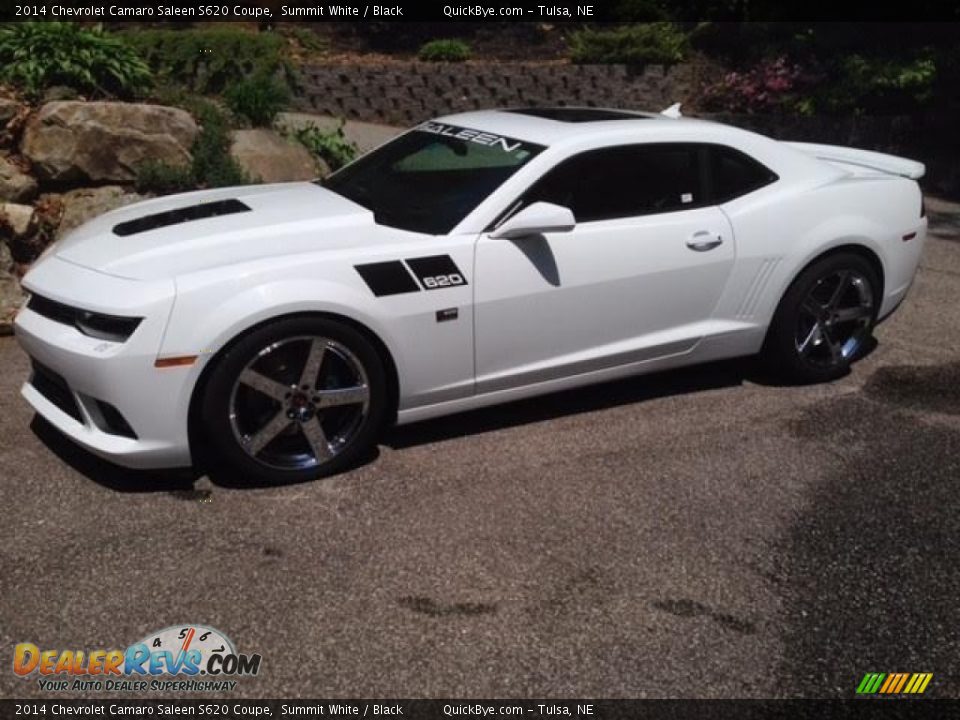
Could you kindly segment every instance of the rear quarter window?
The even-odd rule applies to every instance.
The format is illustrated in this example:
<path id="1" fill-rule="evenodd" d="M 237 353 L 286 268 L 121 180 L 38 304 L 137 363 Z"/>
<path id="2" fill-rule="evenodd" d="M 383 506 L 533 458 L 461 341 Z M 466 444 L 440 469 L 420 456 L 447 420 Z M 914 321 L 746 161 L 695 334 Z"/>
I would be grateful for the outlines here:
<path id="1" fill-rule="evenodd" d="M 737 150 L 724 146 L 711 146 L 709 150 L 710 159 L 711 193 L 713 203 L 720 204 L 753 192 L 778 180 L 777 174 L 756 160 Z"/>

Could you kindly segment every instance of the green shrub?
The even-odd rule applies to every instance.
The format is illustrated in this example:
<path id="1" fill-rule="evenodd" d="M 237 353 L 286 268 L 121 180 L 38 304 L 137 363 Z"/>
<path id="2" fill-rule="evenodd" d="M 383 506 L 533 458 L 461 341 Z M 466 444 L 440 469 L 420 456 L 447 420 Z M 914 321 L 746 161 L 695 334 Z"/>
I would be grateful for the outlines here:
<path id="1" fill-rule="evenodd" d="M 271 32 L 253 33 L 231 28 L 217 28 L 194 30 L 138 30 L 124 35 L 146 60 L 157 75 L 166 81 L 181 85 L 193 92 L 204 94 L 218 94 L 237 79 L 259 74 L 272 75 L 279 72 L 285 75 L 289 83 L 295 82 L 295 73 L 284 56 L 285 40 L 282 36 Z"/>
<path id="2" fill-rule="evenodd" d="M 314 155 L 322 159 L 333 172 L 350 162 L 357 156 L 358 150 L 356 144 L 347 139 L 343 131 L 344 121 L 341 120 L 339 125 L 334 130 L 324 130 L 312 124 L 307 125 L 296 130 L 292 134 L 294 138 L 310 151 Z"/>
<path id="3" fill-rule="evenodd" d="M 832 74 L 833 81 L 822 86 L 818 92 L 821 107 L 832 112 L 869 112 L 881 114 L 911 113 L 931 100 L 937 73 L 936 63 L 932 58 L 926 57 L 897 60 L 885 58 L 873 58 L 855 54 L 842 59 Z"/>
<path id="4" fill-rule="evenodd" d="M 278 113 L 286 108 L 290 102 L 290 92 L 286 85 L 274 76 L 261 73 L 230 85 L 224 93 L 224 98 L 228 106 L 235 115 L 245 118 L 255 127 L 270 127 Z"/>
<path id="5" fill-rule="evenodd" d="M 192 164 L 187 168 L 160 163 L 145 163 L 138 168 L 136 183 L 137 191 L 164 194 L 202 188 L 214 188 L 248 184 L 259 181 L 248 176 L 230 154 L 230 127 L 225 113 L 212 102 L 194 99 L 188 105 L 202 128 L 191 148 Z"/>
<path id="6" fill-rule="evenodd" d="M 191 166 L 176 166 L 161 162 L 153 161 L 148 161 L 138 167 L 135 182 L 136 190 L 141 193 L 154 193 L 160 195 L 164 195 L 193 190 L 197 185 Z"/>
<path id="7" fill-rule="evenodd" d="M 322 37 L 312 30 L 302 27 L 293 26 L 287 30 L 287 34 L 293 38 L 300 47 L 304 50 L 316 53 L 321 53 L 329 50 L 329 45 L 325 38 Z"/>
<path id="8" fill-rule="evenodd" d="M 229 122 L 222 110 L 212 103 L 200 101 L 193 111 L 201 127 L 201 131 L 191 150 L 193 158 L 193 171 L 199 185 L 206 187 L 221 187 L 248 184 L 255 181 L 248 177 L 229 153 L 231 143 Z"/>
<path id="9" fill-rule="evenodd" d="M 670 65 L 682 61 L 688 48 L 688 37 L 673 23 L 656 22 L 623 26 L 609 30 L 586 28 L 572 33 L 569 42 L 571 59 L 576 63 L 591 63 L 658 64 Z"/>
<path id="10" fill-rule="evenodd" d="M 417 55 L 420 60 L 431 62 L 462 62 L 468 60 L 471 55 L 470 45 L 460 40 L 452 39 L 438 39 L 427 42 L 420 47 Z"/>
<path id="11" fill-rule="evenodd" d="M 0 81 L 14 85 L 31 97 L 39 96 L 46 88 L 57 85 L 67 86 L 77 91 L 98 96 L 128 96 L 151 83 L 151 70 L 136 51 L 115 36 L 98 31 L 85 29 L 75 24 L 58 22 L 23 22 L 0 25 Z"/>

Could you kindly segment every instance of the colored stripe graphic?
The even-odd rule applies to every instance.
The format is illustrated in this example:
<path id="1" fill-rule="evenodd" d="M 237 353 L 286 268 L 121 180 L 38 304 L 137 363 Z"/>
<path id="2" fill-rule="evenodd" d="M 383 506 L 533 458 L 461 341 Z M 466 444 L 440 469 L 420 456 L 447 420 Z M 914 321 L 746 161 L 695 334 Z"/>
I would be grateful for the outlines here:
<path id="1" fill-rule="evenodd" d="M 926 689 L 932 679 L 933 673 L 867 673 L 863 677 L 856 690 L 856 694 L 922 694 Z"/>
<path id="2" fill-rule="evenodd" d="M 864 677 L 860 685 L 857 690 L 857 693 L 862 694 L 874 694 L 879 688 L 881 683 L 887 675 L 883 673 L 867 673 Z"/>

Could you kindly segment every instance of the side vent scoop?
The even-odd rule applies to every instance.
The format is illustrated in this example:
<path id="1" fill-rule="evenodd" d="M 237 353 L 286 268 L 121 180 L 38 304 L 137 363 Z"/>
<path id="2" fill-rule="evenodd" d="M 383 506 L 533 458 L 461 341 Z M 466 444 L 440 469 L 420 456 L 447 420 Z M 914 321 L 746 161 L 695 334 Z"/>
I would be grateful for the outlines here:
<path id="1" fill-rule="evenodd" d="M 117 224 L 113 229 L 113 233 L 118 236 L 128 236 L 168 226 L 199 220 L 237 213 L 248 212 L 252 209 L 239 200 L 232 199 L 218 201 L 196 205 L 144 216 L 140 218 Z"/>

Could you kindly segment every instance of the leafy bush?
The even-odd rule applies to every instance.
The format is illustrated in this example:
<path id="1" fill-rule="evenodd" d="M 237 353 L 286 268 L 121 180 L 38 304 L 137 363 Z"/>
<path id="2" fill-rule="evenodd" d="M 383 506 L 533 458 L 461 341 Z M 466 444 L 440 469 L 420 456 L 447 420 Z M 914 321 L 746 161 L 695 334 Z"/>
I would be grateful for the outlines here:
<path id="1" fill-rule="evenodd" d="M 128 96 L 152 82 L 150 69 L 136 51 L 115 36 L 98 31 L 85 29 L 75 24 L 58 22 L 24 22 L 6 24 L 0 28 L 0 80 L 18 87 L 30 97 L 39 96 L 45 89 L 57 85 L 67 86 L 81 92 L 101 96 Z"/>
<path id="2" fill-rule="evenodd" d="M 197 187 L 192 168 L 188 166 L 176 166 L 156 161 L 147 161 L 138 167 L 135 185 L 137 191 L 143 193 L 147 192 L 164 195 L 188 191 Z"/>
<path id="3" fill-rule="evenodd" d="M 288 36 L 293 38 L 297 44 L 304 50 L 316 53 L 321 53 L 329 50 L 329 45 L 325 38 L 322 37 L 312 30 L 302 27 L 293 26 L 286 30 Z"/>
<path id="4" fill-rule="evenodd" d="M 762 62 L 743 72 L 729 72 L 718 82 L 706 88 L 703 93 L 703 104 L 706 109 L 733 112 L 770 112 L 791 108 L 808 113 L 812 108 L 798 103 L 795 93 L 802 76 L 800 66 L 790 63 L 784 56 Z"/>
<path id="5" fill-rule="evenodd" d="M 871 112 L 881 114 L 911 113 L 931 100 L 937 75 L 937 65 L 931 57 L 921 57 L 900 60 L 871 58 L 857 53 L 844 58 L 832 74 L 837 80 L 821 89 L 816 98 L 819 109 L 831 112 Z"/>
<path id="6" fill-rule="evenodd" d="M 439 39 L 429 41 L 421 46 L 418 52 L 418 58 L 423 61 L 434 62 L 462 62 L 468 60 L 471 54 L 470 46 L 461 40 L 451 39 Z"/>
<path id="7" fill-rule="evenodd" d="M 157 75 L 169 82 L 182 85 L 191 91 L 202 94 L 215 94 L 221 92 L 236 79 L 260 74 L 271 75 L 282 72 L 290 83 L 295 82 L 295 72 L 284 56 L 285 39 L 276 33 L 253 33 L 231 28 L 216 28 L 196 30 L 138 30 L 124 35 L 146 60 Z"/>
<path id="8" fill-rule="evenodd" d="M 875 58 L 857 54 L 808 61 L 808 66 L 789 61 L 784 56 L 759 62 L 745 71 L 728 73 L 717 83 L 704 89 L 703 103 L 704 109 L 736 112 L 787 112 L 806 115 L 818 113 L 835 114 L 911 114 L 934 100 L 937 65 L 931 57 L 907 59 Z"/>
<path id="9" fill-rule="evenodd" d="M 343 131 L 344 122 L 342 119 L 339 124 L 334 130 L 324 130 L 312 124 L 307 125 L 296 130 L 292 133 L 294 138 L 316 156 L 322 159 L 333 172 L 354 160 L 358 152 L 356 144 L 347 139 Z"/>
<path id="10" fill-rule="evenodd" d="M 673 23 L 656 22 L 622 26 L 609 30 L 586 28 L 572 33 L 568 40 L 572 62 L 585 63 L 663 64 L 667 65 L 677 63 L 684 59 L 688 46 L 687 36 Z"/>
<path id="11" fill-rule="evenodd" d="M 267 127 L 271 126 L 277 114 L 288 106 L 291 98 L 289 88 L 274 76 L 261 73 L 230 85 L 224 94 L 224 98 L 233 113 L 248 120 L 255 127 Z"/>
<path id="12" fill-rule="evenodd" d="M 190 103 L 191 109 L 202 128 L 191 148 L 192 162 L 189 167 L 174 166 L 163 163 L 145 163 L 138 168 L 136 186 L 138 191 L 165 194 L 201 188 L 215 188 L 249 184 L 256 181 L 246 174 L 229 153 L 230 148 L 229 124 L 225 113 L 210 101 L 194 100 Z"/>
<path id="13" fill-rule="evenodd" d="M 212 103 L 201 101 L 194 110 L 197 119 L 201 126 L 201 130 L 191 150 L 193 158 L 193 171 L 199 185 L 206 187 L 221 187 L 248 184 L 252 181 L 232 157 L 229 152 L 231 143 L 228 120 L 222 110 Z"/>

